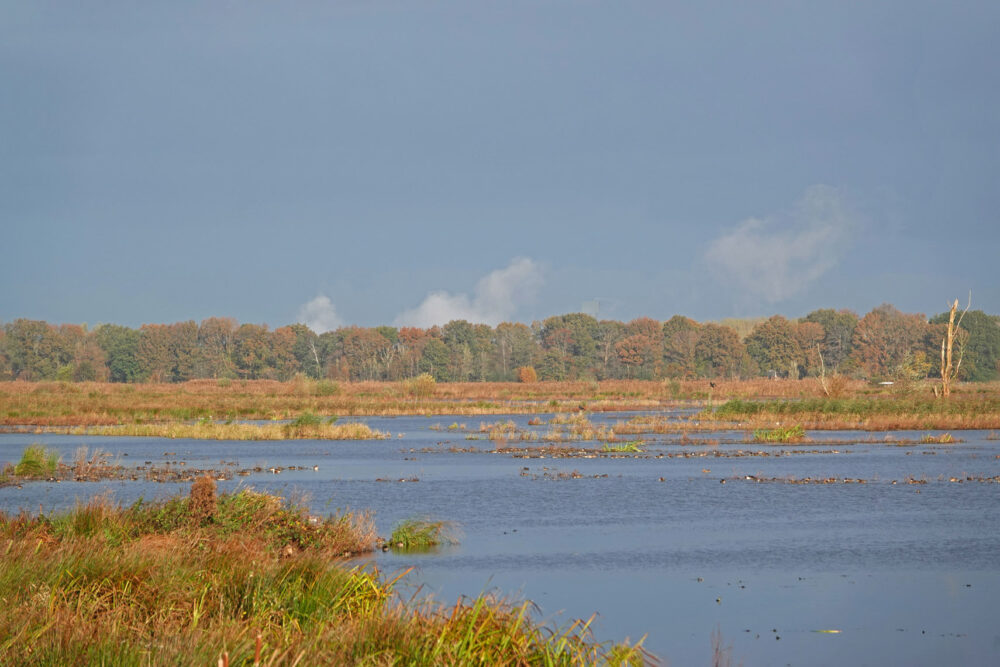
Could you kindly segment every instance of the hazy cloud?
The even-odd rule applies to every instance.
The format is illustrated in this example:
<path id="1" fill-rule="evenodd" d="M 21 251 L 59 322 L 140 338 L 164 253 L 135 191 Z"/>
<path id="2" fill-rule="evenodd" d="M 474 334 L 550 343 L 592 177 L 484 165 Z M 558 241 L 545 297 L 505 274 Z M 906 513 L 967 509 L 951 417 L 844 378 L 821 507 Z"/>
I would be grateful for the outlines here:
<path id="1" fill-rule="evenodd" d="M 319 295 L 299 308 L 297 319 L 308 326 L 312 330 L 317 333 L 323 333 L 340 327 L 343 323 L 330 299 L 324 295 Z"/>
<path id="2" fill-rule="evenodd" d="M 445 324 L 451 320 L 462 319 L 475 323 L 494 325 L 511 318 L 521 304 L 533 299 L 542 282 L 541 266 L 529 258 L 515 258 L 506 268 L 495 270 L 477 282 L 473 298 L 465 294 L 452 294 L 446 291 L 435 291 L 430 293 L 418 307 L 402 312 L 394 321 L 397 326 L 409 326 L 426 327 Z"/>
<path id="3" fill-rule="evenodd" d="M 738 287 L 771 303 L 782 301 L 802 291 L 836 265 L 858 222 L 856 215 L 851 211 L 844 196 L 838 189 L 824 185 L 815 185 L 808 188 L 802 197 L 789 211 L 762 219 L 752 218 L 745 220 L 734 229 L 711 243 L 705 256 L 710 265 L 722 273 L 724 278 L 736 280 Z"/>

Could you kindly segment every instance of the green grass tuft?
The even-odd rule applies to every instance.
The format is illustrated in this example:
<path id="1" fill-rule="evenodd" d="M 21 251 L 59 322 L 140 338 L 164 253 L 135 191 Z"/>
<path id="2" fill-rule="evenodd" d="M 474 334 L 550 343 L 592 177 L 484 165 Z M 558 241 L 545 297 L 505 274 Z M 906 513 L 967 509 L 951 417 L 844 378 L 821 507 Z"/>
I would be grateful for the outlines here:
<path id="1" fill-rule="evenodd" d="M 399 523 L 394 529 L 389 539 L 389 543 L 393 548 L 408 549 L 425 549 L 445 544 L 452 544 L 456 542 L 454 535 L 454 524 L 448 521 L 434 520 L 422 518 L 410 518 Z"/>
<path id="2" fill-rule="evenodd" d="M 307 411 L 300 415 L 290 423 L 291 426 L 296 427 L 313 427 L 321 425 L 324 421 L 322 417 L 319 416 Z"/>
<path id="3" fill-rule="evenodd" d="M 770 429 L 759 429 L 754 431 L 753 436 L 753 441 L 760 443 L 781 443 L 798 442 L 804 439 L 805 435 L 804 429 L 800 424 L 786 427 L 778 427 Z"/>
<path id="4" fill-rule="evenodd" d="M 635 440 L 619 444 L 605 443 L 601 451 L 610 452 L 639 453 L 644 451 L 641 447 L 643 440 Z"/>
<path id="5" fill-rule="evenodd" d="M 28 446 L 23 452 L 20 462 L 13 468 L 16 476 L 32 478 L 43 477 L 49 477 L 54 475 L 60 458 L 58 452 L 48 449 L 37 443 Z"/>

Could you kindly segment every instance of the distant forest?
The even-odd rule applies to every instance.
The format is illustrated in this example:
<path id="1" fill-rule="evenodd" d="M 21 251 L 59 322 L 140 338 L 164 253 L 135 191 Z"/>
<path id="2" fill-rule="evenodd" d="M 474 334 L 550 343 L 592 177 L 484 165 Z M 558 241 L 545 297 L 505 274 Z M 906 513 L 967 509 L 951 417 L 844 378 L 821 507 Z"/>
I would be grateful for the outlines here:
<path id="1" fill-rule="evenodd" d="M 301 323 L 270 330 L 267 325 L 239 324 L 231 318 L 144 325 L 137 329 L 108 323 L 93 327 L 22 319 L 0 326 L 0 380 L 51 381 L 178 382 L 201 378 L 289 380 L 297 376 L 348 381 L 399 380 L 427 373 L 439 381 L 530 381 L 534 380 L 801 377 L 835 373 L 870 380 L 915 379 L 938 376 L 947 312 L 929 319 L 921 314 L 907 314 L 886 303 L 861 317 L 850 311 L 821 309 L 795 321 L 778 315 L 765 319 L 700 323 L 678 314 L 665 322 L 643 317 L 627 322 L 600 320 L 583 313 L 554 316 L 530 325 L 503 322 L 495 327 L 460 320 L 427 329 L 404 327 L 346 327 L 319 335 Z M 955 352 L 961 351 L 960 380 L 988 381 L 1000 378 L 1000 317 L 970 310 L 962 321 Z"/>

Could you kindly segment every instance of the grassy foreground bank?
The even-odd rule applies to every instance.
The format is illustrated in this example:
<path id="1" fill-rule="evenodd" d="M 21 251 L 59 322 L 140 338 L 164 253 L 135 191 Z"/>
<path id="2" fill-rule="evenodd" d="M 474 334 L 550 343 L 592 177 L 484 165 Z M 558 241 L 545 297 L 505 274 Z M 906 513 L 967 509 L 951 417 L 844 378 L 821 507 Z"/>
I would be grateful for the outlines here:
<path id="1" fill-rule="evenodd" d="M 224 655 L 230 664 L 642 664 L 647 657 L 640 648 L 591 642 L 584 622 L 554 631 L 531 621 L 531 604 L 512 605 L 482 597 L 445 607 L 434 603 L 404 604 L 392 598 L 393 583 L 374 570 L 345 566 L 341 557 L 371 550 L 377 541 L 370 514 L 347 514 L 320 520 L 276 497 L 246 490 L 216 497 L 214 483 L 204 477 L 192 485 L 191 496 L 121 508 L 101 498 L 60 515 L 0 515 L 0 663 L 46 665 L 85 664 L 216 664 Z"/>

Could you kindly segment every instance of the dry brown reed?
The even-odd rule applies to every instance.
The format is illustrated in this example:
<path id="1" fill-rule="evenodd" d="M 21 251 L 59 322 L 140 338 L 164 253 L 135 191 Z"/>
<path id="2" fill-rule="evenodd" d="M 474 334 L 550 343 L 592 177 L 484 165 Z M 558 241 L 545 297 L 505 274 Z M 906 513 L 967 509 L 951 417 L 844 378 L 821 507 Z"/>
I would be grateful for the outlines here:
<path id="1" fill-rule="evenodd" d="M 388 438 L 390 434 L 375 430 L 362 423 L 326 424 L 327 423 L 297 426 L 290 424 L 251 424 L 235 423 L 229 424 L 207 423 L 155 423 L 151 424 L 127 424 L 111 426 L 81 426 L 62 429 L 58 427 L 47 427 L 47 432 L 60 432 L 76 435 L 129 436 L 219 440 L 275 440 L 298 439 L 354 440 L 381 439 Z"/>
<path id="2" fill-rule="evenodd" d="M 330 383 L 299 380 L 282 383 L 264 380 L 221 383 L 214 380 L 198 380 L 176 384 L 45 383 L 0 382 L 0 425 L 99 425 L 138 424 L 207 418 L 243 420 L 291 419 L 308 412 L 327 415 L 492 414 L 578 411 L 583 403 L 588 411 L 651 409 L 686 401 L 700 402 L 730 398 L 792 398 L 820 396 L 823 392 L 817 380 L 788 380 L 716 381 L 713 389 L 707 380 L 678 381 L 676 391 L 667 391 L 662 382 L 632 380 L 519 383 L 436 383 L 427 395 L 414 395 L 411 382 L 369 382 L 337 383 L 335 392 L 325 390 Z M 873 389 L 853 381 L 846 394 L 852 395 Z"/>

